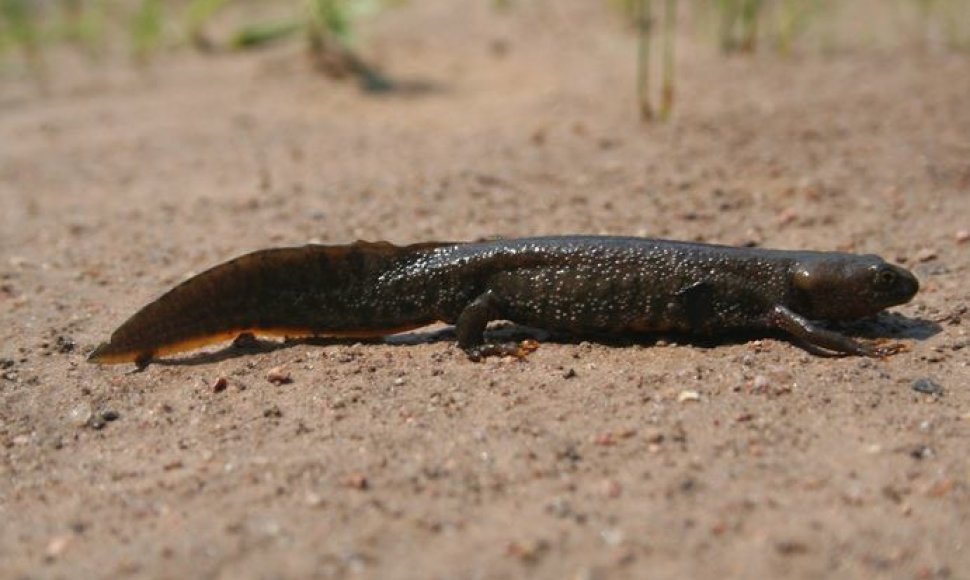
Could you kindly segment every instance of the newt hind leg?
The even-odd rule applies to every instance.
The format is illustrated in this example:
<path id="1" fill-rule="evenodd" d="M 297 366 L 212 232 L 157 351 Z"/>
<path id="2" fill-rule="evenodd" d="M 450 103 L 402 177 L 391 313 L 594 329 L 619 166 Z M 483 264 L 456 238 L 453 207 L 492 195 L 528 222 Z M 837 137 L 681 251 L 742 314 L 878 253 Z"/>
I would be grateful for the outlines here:
<path id="1" fill-rule="evenodd" d="M 459 347 L 465 351 L 469 359 L 476 362 L 490 356 L 513 356 L 519 358 L 523 358 L 536 349 L 539 344 L 534 340 L 527 340 L 520 343 L 513 342 L 491 343 L 485 343 L 484 332 L 488 323 L 493 320 L 499 320 L 503 318 L 504 310 L 501 299 L 491 290 L 486 290 L 468 305 L 460 314 L 455 325 L 455 329 Z"/>

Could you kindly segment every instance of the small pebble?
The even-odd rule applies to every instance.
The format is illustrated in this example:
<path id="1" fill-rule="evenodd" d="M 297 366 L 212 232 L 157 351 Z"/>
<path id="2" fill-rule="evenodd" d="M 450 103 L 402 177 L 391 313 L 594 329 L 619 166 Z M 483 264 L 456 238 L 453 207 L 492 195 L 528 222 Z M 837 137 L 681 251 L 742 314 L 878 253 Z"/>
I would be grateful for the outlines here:
<path id="1" fill-rule="evenodd" d="M 56 336 L 56 346 L 59 353 L 64 354 L 73 352 L 76 347 L 76 343 L 72 339 L 62 336 Z"/>
<path id="2" fill-rule="evenodd" d="M 956 242 L 961 244 L 970 241 L 970 230 L 962 229 L 956 232 L 954 236 Z"/>
<path id="3" fill-rule="evenodd" d="M 227 389 L 228 384 L 228 380 L 224 377 L 218 377 L 212 386 L 212 391 L 215 393 L 219 393 Z"/>
<path id="4" fill-rule="evenodd" d="M 291 374 L 282 367 L 275 367 L 268 372 L 266 377 L 268 381 L 276 385 L 287 384 L 293 382 Z"/>
<path id="5" fill-rule="evenodd" d="M 926 495 L 937 498 L 944 497 L 955 487 L 955 483 L 953 479 L 945 476 L 944 478 L 936 481 L 926 490 Z"/>
<path id="6" fill-rule="evenodd" d="M 694 402 L 698 402 L 701 400 L 701 396 L 699 392 L 691 390 L 685 390 L 680 392 L 676 400 L 681 403 Z"/>
<path id="7" fill-rule="evenodd" d="M 65 535 L 57 536 L 51 539 L 47 545 L 45 552 L 46 556 L 50 558 L 55 558 L 61 555 L 67 548 L 71 542 L 71 536 Z"/>
<path id="8" fill-rule="evenodd" d="M 405 384 L 406 380 L 402 377 L 397 377 L 392 383 L 396 386 L 402 386 Z"/>
<path id="9" fill-rule="evenodd" d="M 534 130 L 531 135 L 530 140 L 533 144 L 539 146 L 544 144 L 546 140 L 546 129 L 541 127 Z"/>
<path id="10" fill-rule="evenodd" d="M 942 395 L 943 391 L 943 387 L 928 377 L 923 377 L 918 379 L 917 379 L 911 384 L 911 388 L 915 391 L 925 394 L 936 395 Z"/>
<path id="11" fill-rule="evenodd" d="M 786 208 L 777 215 L 777 221 L 779 225 L 787 225 L 795 221 L 798 217 L 798 212 L 794 208 L 788 207 L 790 208 Z"/>
<path id="12" fill-rule="evenodd" d="M 917 253 L 915 257 L 918 262 L 928 262 L 936 259 L 938 255 L 935 249 L 929 248 L 924 248 Z"/>
<path id="13" fill-rule="evenodd" d="M 771 381 L 765 376 L 760 374 L 755 376 L 752 382 L 752 387 L 753 391 L 758 392 L 764 392 L 771 385 Z"/>
<path id="14" fill-rule="evenodd" d="M 910 450 L 909 455 L 913 458 L 919 460 L 932 459 L 935 455 L 933 449 L 928 446 L 924 445 L 917 445 Z"/>
<path id="15" fill-rule="evenodd" d="M 323 497 L 319 494 L 314 492 L 308 492 L 305 497 L 304 501 L 307 506 L 314 507 L 319 507 L 324 505 L 325 501 Z"/>
<path id="16" fill-rule="evenodd" d="M 88 403 L 81 403 L 70 410 L 70 420 L 73 425 L 80 427 L 87 425 L 93 416 L 93 411 L 91 407 Z"/>
<path id="17" fill-rule="evenodd" d="M 625 427 L 615 432 L 616 436 L 621 439 L 628 439 L 633 437 L 637 434 L 637 430 L 632 427 Z"/>
<path id="18" fill-rule="evenodd" d="M 361 490 L 365 490 L 369 488 L 369 482 L 366 476 L 361 473 L 354 473 L 345 478 L 344 483 L 345 486 L 353 489 Z"/>
<path id="19" fill-rule="evenodd" d="M 102 419 L 107 422 L 111 422 L 116 420 L 120 418 L 120 414 L 114 410 L 105 410 L 100 413 Z"/>
<path id="20" fill-rule="evenodd" d="M 808 553 L 808 547 L 803 543 L 792 540 L 783 540 L 776 543 L 775 547 L 778 552 L 783 555 L 793 555 Z"/>
<path id="21" fill-rule="evenodd" d="M 572 507 L 569 501 L 562 497 L 555 497 L 545 506 L 545 510 L 549 513 L 557 517 L 563 518 L 570 517 L 574 512 Z"/>
<path id="22" fill-rule="evenodd" d="M 568 368 L 563 372 L 562 377 L 565 379 L 570 379 L 576 377 L 577 375 L 576 371 L 572 368 Z"/>
<path id="23" fill-rule="evenodd" d="M 533 564 L 537 562 L 550 550 L 550 546 L 548 542 L 540 539 L 541 540 L 535 540 L 523 542 L 510 542 L 506 548 L 506 553 L 509 557 L 513 557 L 527 563 Z"/>
<path id="24" fill-rule="evenodd" d="M 604 432 L 598 434 L 594 436 L 593 441 L 595 445 L 602 446 L 612 446 L 616 444 L 616 440 L 612 432 Z"/>
<path id="25" fill-rule="evenodd" d="M 609 498 L 618 498 L 622 493 L 622 485 L 617 481 L 612 479 L 608 479 L 601 482 L 601 491 L 603 495 Z"/>
<path id="26" fill-rule="evenodd" d="M 600 536 L 604 543 L 610 546 L 618 546 L 625 540 L 625 533 L 620 528 L 607 528 L 600 531 Z"/>

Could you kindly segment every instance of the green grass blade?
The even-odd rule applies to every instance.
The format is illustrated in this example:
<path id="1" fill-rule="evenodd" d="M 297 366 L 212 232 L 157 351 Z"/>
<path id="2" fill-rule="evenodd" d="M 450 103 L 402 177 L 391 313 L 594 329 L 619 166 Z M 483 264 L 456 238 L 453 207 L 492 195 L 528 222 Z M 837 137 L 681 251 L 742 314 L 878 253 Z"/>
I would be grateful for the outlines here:
<path id="1" fill-rule="evenodd" d="M 235 33 L 230 42 L 231 46 L 235 48 L 255 48 L 289 37 L 303 28 L 302 22 L 297 21 L 280 21 L 282 22 L 264 23 L 245 27 Z"/>

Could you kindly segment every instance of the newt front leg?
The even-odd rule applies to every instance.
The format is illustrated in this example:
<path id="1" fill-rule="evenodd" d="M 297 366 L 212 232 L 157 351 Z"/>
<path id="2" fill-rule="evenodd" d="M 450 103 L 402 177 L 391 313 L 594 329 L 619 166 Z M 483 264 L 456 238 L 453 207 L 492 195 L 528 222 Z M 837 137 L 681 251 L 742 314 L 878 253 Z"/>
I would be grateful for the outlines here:
<path id="1" fill-rule="evenodd" d="M 862 343 L 837 332 L 822 328 L 805 318 L 793 312 L 784 306 L 776 305 L 771 311 L 768 318 L 769 326 L 787 332 L 809 345 L 835 353 L 874 357 L 888 356 L 903 351 L 902 345 L 894 344 L 875 346 Z"/>

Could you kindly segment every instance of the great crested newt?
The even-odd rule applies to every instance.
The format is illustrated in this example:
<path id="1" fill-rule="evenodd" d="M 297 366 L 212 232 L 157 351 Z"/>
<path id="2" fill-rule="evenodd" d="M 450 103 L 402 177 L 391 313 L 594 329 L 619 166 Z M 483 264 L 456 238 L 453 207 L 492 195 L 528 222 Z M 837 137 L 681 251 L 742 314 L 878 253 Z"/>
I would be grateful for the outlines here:
<path id="1" fill-rule="evenodd" d="M 283 336 L 379 337 L 439 322 L 454 324 L 458 344 L 472 358 L 509 352 L 509 345 L 485 344 L 484 331 L 489 321 L 501 319 L 544 329 L 579 334 L 670 332 L 710 336 L 738 330 L 784 331 L 819 353 L 882 356 L 894 353 L 900 345 L 866 344 L 820 326 L 816 322 L 858 319 L 908 301 L 918 292 L 919 282 L 909 271 L 875 256 L 833 252 L 769 250 L 629 237 L 559 236 L 462 243 L 435 242 L 398 246 L 385 242 L 279 248 L 252 252 L 214 267 L 183 282 L 137 312 L 88 357 L 91 362 L 147 364 L 151 359 L 246 335 Z"/>

